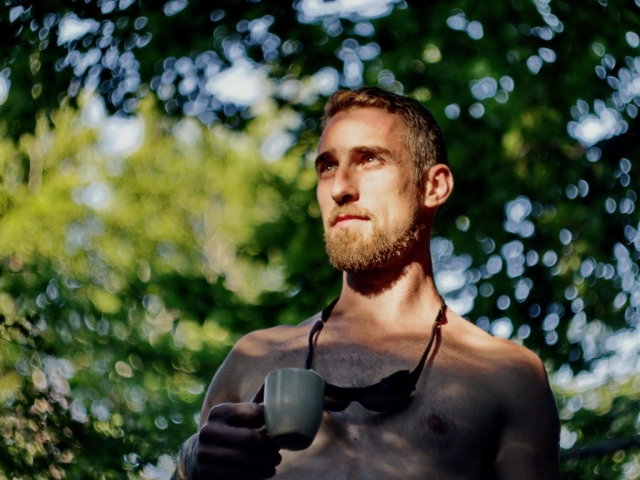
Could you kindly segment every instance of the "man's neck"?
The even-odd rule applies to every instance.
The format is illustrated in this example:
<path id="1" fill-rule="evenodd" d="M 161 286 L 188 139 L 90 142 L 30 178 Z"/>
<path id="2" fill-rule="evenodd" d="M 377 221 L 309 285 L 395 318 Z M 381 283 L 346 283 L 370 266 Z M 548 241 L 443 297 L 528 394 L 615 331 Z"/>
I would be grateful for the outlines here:
<path id="1" fill-rule="evenodd" d="M 433 318 L 442 304 L 434 283 L 430 257 L 423 262 L 414 262 L 400 268 L 378 269 L 365 272 L 345 272 L 343 276 L 343 285 L 339 302 L 336 306 L 335 313 L 342 320 L 356 323 L 356 319 L 367 319 L 367 324 L 396 328 L 409 328 L 412 324 L 424 326 L 424 318 Z"/>

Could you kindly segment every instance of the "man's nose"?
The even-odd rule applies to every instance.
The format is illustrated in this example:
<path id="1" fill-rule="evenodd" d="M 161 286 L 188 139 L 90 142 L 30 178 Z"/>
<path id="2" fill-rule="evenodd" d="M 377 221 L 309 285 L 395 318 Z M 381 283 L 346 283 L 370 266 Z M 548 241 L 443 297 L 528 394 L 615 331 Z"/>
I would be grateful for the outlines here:
<path id="1" fill-rule="evenodd" d="M 359 194 L 357 174 L 351 166 L 346 166 L 342 167 L 339 167 L 333 180 L 331 191 L 332 197 L 336 204 L 341 205 L 355 201 L 359 198 Z"/>

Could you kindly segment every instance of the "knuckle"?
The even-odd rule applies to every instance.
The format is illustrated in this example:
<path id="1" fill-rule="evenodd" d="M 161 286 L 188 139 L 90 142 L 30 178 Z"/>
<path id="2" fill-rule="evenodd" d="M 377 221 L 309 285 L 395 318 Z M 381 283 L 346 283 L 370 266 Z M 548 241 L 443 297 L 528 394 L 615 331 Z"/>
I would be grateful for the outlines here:
<path id="1" fill-rule="evenodd" d="M 224 403 L 213 406 L 209 411 L 208 416 L 208 420 L 215 420 L 219 418 L 223 417 L 227 415 L 232 404 L 228 403 Z"/>

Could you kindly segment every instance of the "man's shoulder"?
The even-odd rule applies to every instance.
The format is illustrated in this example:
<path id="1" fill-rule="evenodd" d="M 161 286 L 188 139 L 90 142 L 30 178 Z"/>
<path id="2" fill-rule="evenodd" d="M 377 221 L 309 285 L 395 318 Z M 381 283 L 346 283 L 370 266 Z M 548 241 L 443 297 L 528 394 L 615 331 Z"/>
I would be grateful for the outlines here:
<path id="1" fill-rule="evenodd" d="M 237 341 L 232 350 L 232 354 L 240 354 L 244 355 L 250 353 L 252 357 L 262 358 L 272 355 L 278 355 L 293 349 L 298 349 L 302 341 L 306 342 L 307 337 L 314 322 L 319 319 L 319 315 L 317 314 L 310 317 L 296 325 L 280 325 L 264 329 L 253 331 L 244 335 Z"/>
<path id="2" fill-rule="evenodd" d="M 521 381 L 528 382 L 532 381 L 542 384 L 546 386 L 548 382 L 546 369 L 544 364 L 540 357 L 534 352 L 526 347 L 508 339 L 502 338 L 490 337 L 495 349 L 494 351 L 500 355 L 494 358 L 494 366 L 506 376 L 513 377 L 516 382 Z"/>
<path id="3" fill-rule="evenodd" d="M 548 388 L 548 379 L 545 366 L 539 356 L 531 350 L 511 340 L 493 336 L 467 321 L 463 320 L 467 324 L 464 328 L 458 346 L 461 353 L 479 368 L 495 379 L 500 388 L 507 387 L 512 390 L 516 390 L 532 388 Z"/>
<path id="4" fill-rule="evenodd" d="M 295 326 L 284 325 L 253 331 L 241 337 L 236 343 L 223 363 L 217 371 L 211 384 L 205 402 L 205 407 L 209 408 L 213 405 L 225 402 L 238 402 L 250 400 L 259 389 L 268 373 L 279 368 L 290 367 L 303 367 L 308 333 L 315 315 Z"/>
<path id="5" fill-rule="evenodd" d="M 223 364 L 220 370 L 225 373 L 230 372 L 232 376 L 246 377 L 249 373 L 257 373 L 261 375 L 274 369 L 292 366 L 303 366 L 305 360 L 300 361 L 301 350 L 305 348 L 310 327 L 307 326 L 309 319 L 297 325 L 281 325 L 253 331 L 242 336 L 235 344 Z"/>

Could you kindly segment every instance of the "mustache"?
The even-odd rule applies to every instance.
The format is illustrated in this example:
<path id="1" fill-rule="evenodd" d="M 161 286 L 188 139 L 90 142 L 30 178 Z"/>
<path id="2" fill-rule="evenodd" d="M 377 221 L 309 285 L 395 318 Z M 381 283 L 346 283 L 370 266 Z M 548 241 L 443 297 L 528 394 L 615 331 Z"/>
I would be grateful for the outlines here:
<path id="1" fill-rule="evenodd" d="M 330 225 L 334 224 L 339 216 L 354 216 L 361 217 L 369 219 L 373 216 L 371 212 L 366 209 L 360 208 L 353 205 L 345 205 L 336 207 L 331 213 L 328 220 Z"/>

